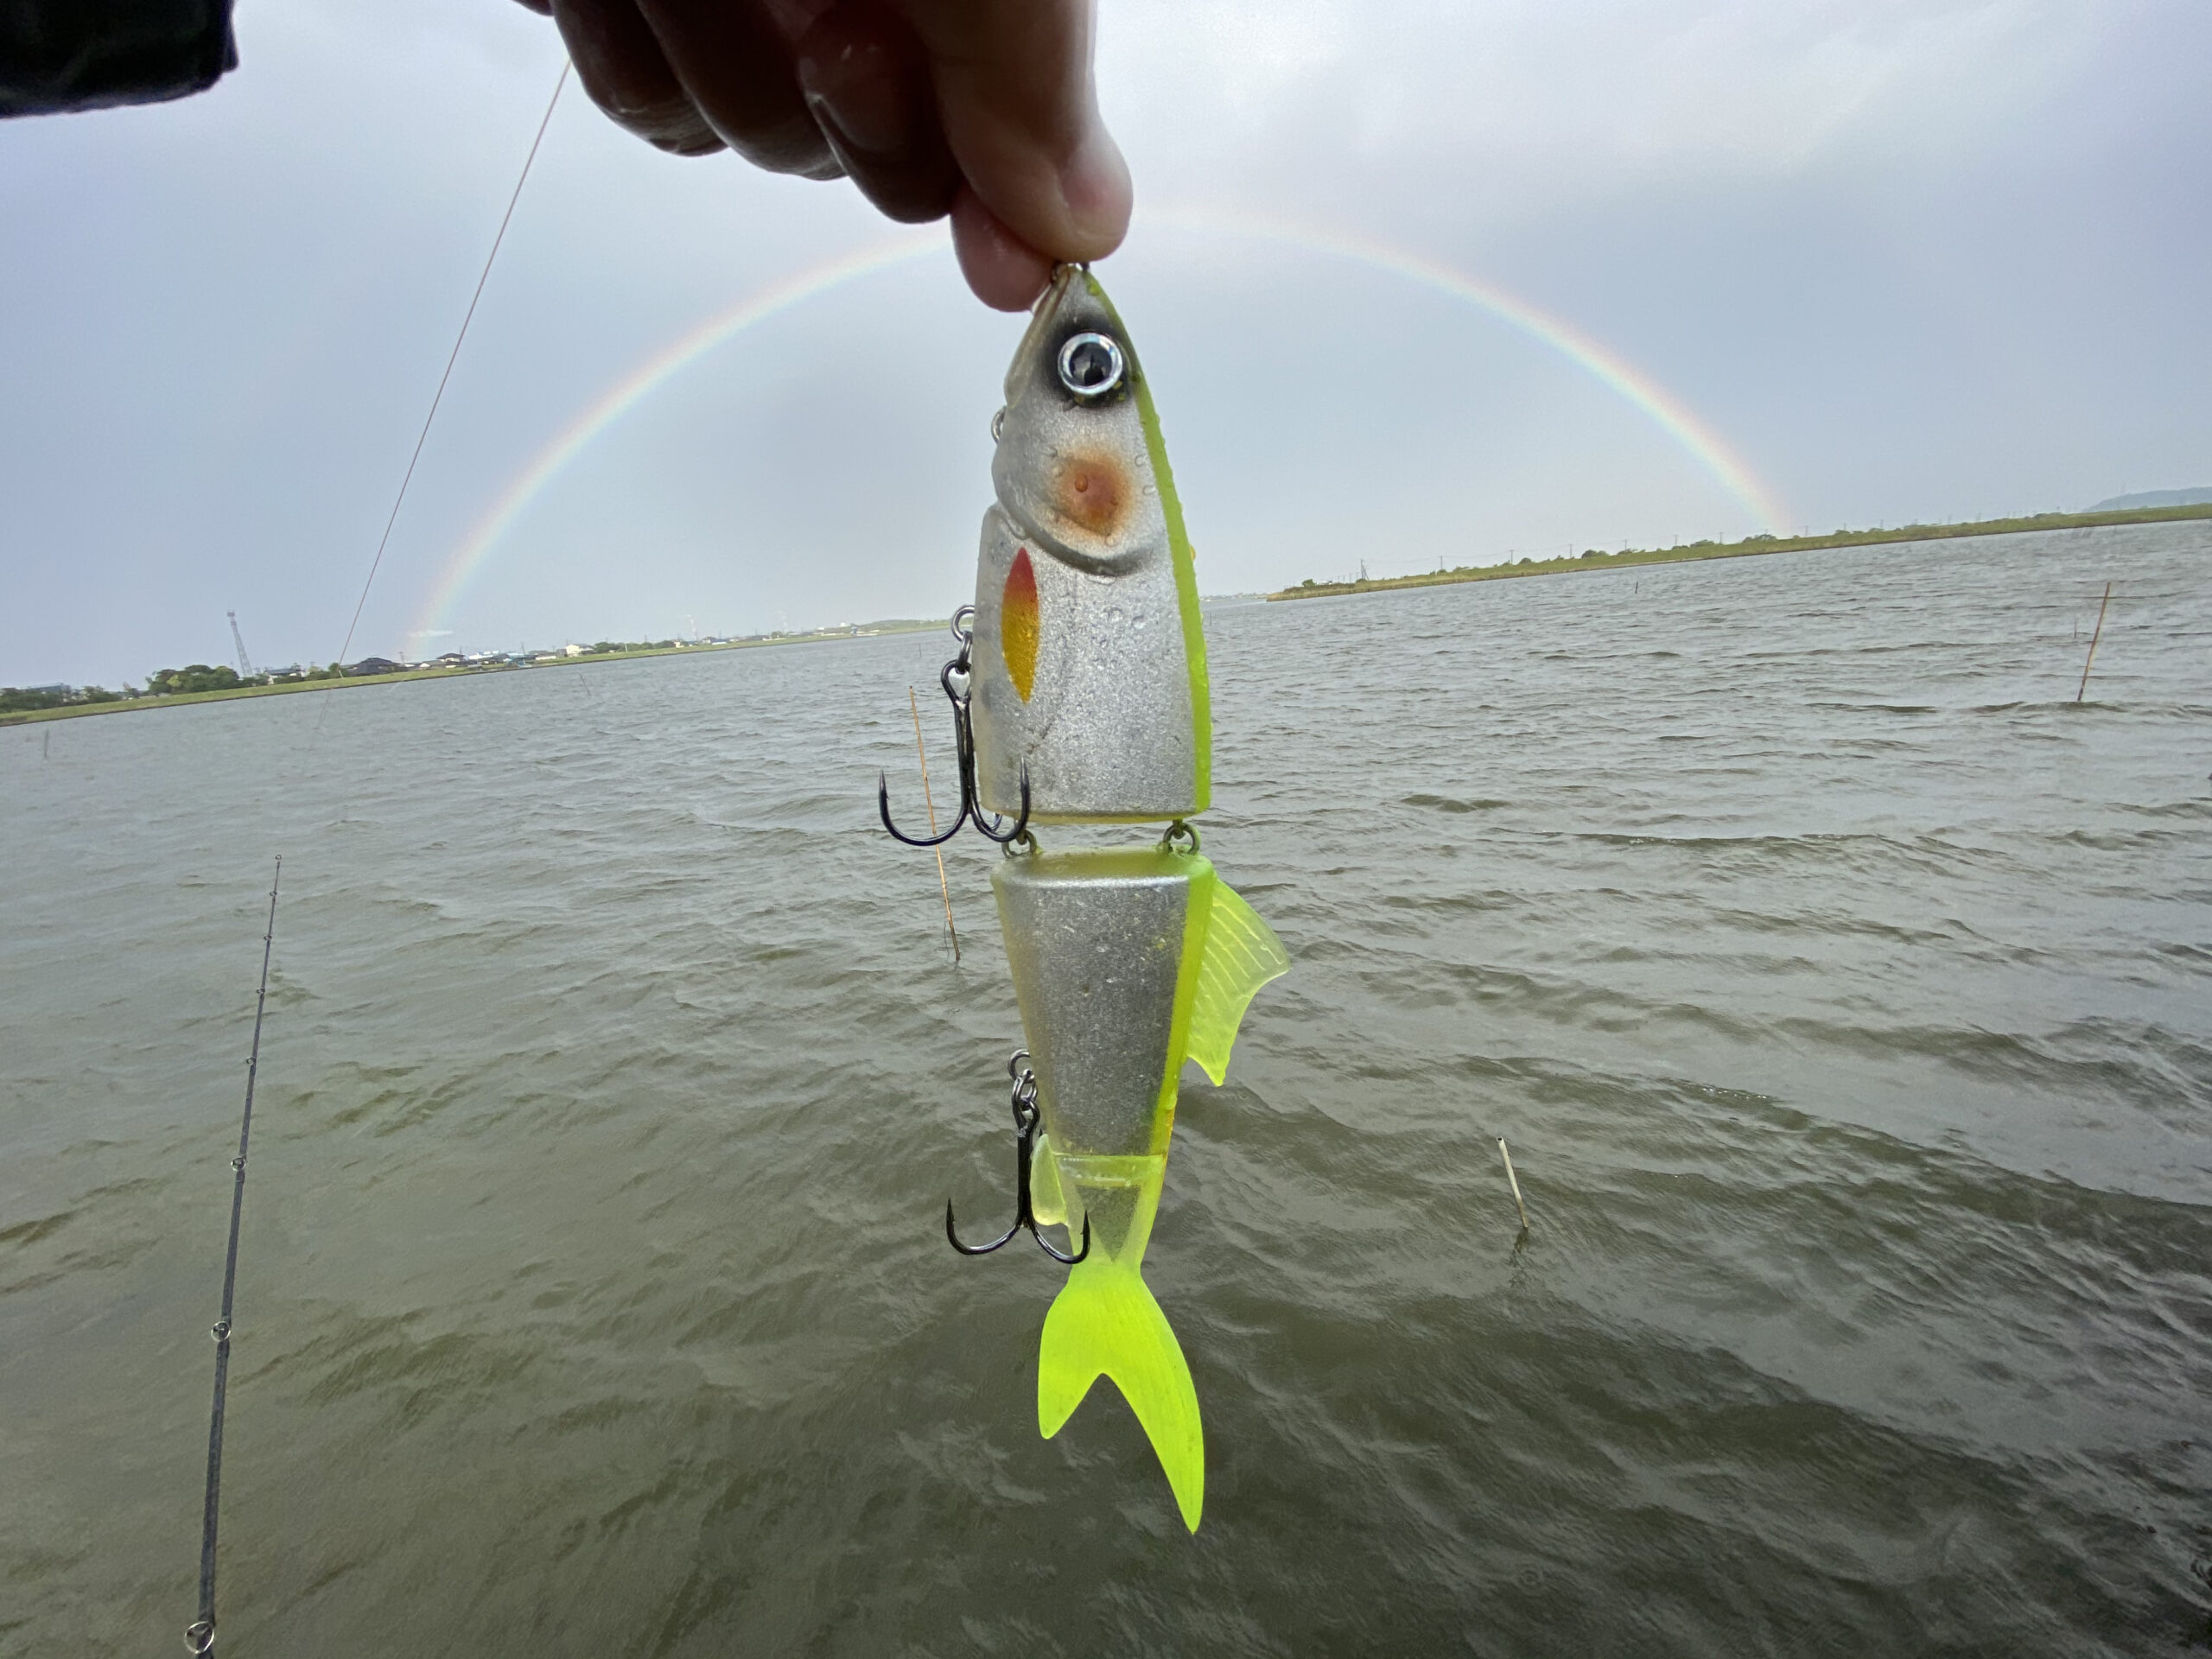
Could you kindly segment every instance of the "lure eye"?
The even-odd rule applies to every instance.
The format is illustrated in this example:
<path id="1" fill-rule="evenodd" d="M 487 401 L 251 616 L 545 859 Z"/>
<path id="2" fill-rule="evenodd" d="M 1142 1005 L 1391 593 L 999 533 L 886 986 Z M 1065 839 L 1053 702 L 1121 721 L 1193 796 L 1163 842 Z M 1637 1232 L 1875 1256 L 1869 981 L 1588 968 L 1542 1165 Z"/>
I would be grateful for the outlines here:
<path id="1" fill-rule="evenodd" d="M 1123 379 L 1125 362 L 1122 348 L 1112 338 L 1095 332 L 1073 335 L 1061 347 L 1058 359 L 1058 372 L 1064 385 L 1079 398 L 1096 398 L 1115 389 Z"/>

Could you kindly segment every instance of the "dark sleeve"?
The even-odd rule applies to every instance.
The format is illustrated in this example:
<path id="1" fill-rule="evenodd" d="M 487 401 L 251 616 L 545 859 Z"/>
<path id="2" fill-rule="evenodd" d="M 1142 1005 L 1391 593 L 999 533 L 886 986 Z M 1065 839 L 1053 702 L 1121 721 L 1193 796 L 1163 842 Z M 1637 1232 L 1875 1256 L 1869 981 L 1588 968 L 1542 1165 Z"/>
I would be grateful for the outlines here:
<path id="1" fill-rule="evenodd" d="M 0 0 L 0 117 L 67 112 L 167 100 L 204 91 L 238 62 L 231 24 L 232 0 Z"/>

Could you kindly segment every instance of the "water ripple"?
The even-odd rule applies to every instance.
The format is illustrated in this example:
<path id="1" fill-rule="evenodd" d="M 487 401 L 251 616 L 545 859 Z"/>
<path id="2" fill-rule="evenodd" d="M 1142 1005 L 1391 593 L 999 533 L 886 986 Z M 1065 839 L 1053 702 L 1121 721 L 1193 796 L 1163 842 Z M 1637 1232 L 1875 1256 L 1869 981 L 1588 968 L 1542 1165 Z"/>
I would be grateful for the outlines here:
<path id="1" fill-rule="evenodd" d="M 875 772 L 918 807 L 905 687 L 933 683 L 941 635 L 595 666 L 90 720 L 0 741 L 10 878 L 0 906 L 0 1387 L 8 1403 L 0 1651 L 156 1650 L 190 1615 L 207 1380 L 265 852 L 287 857 L 245 1235 L 224 1499 L 226 1642 L 265 1651 L 612 1652 L 2175 1653 L 2208 1636 L 2212 1484 L 2212 608 L 2202 531 L 2186 525 L 1690 565 L 1211 612 L 1219 772 L 1207 851 L 1287 940 L 1298 968 L 1257 1001 L 1226 1087 L 1187 1081 L 1149 1274 L 1188 1351 L 1207 1418 L 1207 1521 L 1187 1539 L 1134 1420 L 1106 1390 L 1051 1443 L 1034 1432 L 1034 1351 L 1054 1273 L 1032 1251 L 963 1263 L 941 1240 L 946 1197 L 977 1227 L 1009 1203 L 1001 1064 L 1017 1028 L 979 842 L 947 853 L 963 963 L 950 964 L 933 860 L 890 847 L 873 824 Z M 2071 699 L 2104 581 L 2116 594 L 2087 701 Z M 1535 1227 L 1522 1239 L 1495 1141 L 1510 1141 Z"/>

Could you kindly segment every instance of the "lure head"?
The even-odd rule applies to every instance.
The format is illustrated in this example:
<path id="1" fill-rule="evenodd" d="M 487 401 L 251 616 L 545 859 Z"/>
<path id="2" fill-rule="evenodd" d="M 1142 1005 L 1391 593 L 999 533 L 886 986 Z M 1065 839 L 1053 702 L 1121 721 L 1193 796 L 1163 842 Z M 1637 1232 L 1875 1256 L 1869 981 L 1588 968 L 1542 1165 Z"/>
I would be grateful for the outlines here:
<path id="1" fill-rule="evenodd" d="M 1022 529 L 1034 550 L 1098 575 L 1126 575 L 1167 555 L 1136 394 L 1140 369 L 1118 318 L 1094 281 L 1077 267 L 1065 267 L 1039 304 L 1009 367 L 993 467 L 993 482 L 1002 510 Z"/>
<path id="2" fill-rule="evenodd" d="M 1192 558 L 1148 389 L 1128 335 L 1097 282 L 1081 268 L 1063 266 L 1039 303 L 1007 372 L 992 475 L 998 501 L 985 516 L 976 592 L 975 708 L 981 794 L 992 810 L 1014 810 L 1026 770 L 1036 821 L 1159 819 L 1192 816 L 1209 803 L 1211 733 L 1203 636 Z"/>

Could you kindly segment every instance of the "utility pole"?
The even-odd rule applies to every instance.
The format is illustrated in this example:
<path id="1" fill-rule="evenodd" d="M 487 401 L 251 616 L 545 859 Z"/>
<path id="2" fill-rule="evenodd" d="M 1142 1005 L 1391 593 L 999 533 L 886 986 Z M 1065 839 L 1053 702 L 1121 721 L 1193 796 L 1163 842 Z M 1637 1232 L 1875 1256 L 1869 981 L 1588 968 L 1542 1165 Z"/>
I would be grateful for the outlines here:
<path id="1" fill-rule="evenodd" d="M 242 679 L 253 677 L 254 671 L 243 641 L 234 611 L 226 612 L 234 642 L 238 671 Z"/>

